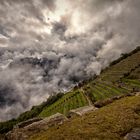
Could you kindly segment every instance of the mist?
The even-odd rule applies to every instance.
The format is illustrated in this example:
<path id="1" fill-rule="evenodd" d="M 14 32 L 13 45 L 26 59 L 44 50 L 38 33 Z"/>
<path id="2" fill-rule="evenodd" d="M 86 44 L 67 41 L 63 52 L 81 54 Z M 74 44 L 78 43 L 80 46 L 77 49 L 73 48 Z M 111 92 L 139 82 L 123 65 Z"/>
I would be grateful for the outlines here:
<path id="1" fill-rule="evenodd" d="M 140 37 L 140 1 L 138 0 L 75 0 L 77 1 L 71 0 L 1 0 L 0 3 L 0 113 L 0 121 L 7 120 L 16 117 L 21 113 L 29 109 L 34 105 L 40 104 L 41 102 L 46 100 L 50 95 L 68 91 L 76 84 L 95 75 L 99 75 L 102 69 L 108 66 L 110 62 L 118 58 L 122 53 L 126 53 L 134 49 L 140 44 L 139 35 Z"/>

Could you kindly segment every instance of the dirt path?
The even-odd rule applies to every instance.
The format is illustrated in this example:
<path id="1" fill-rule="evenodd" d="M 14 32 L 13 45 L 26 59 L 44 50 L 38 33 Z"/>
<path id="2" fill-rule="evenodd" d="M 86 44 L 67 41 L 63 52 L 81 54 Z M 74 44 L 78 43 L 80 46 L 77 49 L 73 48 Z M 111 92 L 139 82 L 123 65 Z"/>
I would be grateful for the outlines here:
<path id="1" fill-rule="evenodd" d="M 93 106 L 92 102 L 91 101 L 88 96 L 87 96 L 82 88 L 80 88 L 81 91 L 85 97 L 87 99 L 88 103 L 89 106 Z"/>

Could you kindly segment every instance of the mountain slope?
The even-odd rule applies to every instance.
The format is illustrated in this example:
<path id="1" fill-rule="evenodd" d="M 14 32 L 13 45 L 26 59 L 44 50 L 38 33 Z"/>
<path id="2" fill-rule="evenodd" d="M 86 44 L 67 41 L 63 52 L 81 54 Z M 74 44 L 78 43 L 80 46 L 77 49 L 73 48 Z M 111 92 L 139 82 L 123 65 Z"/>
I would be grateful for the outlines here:
<path id="1" fill-rule="evenodd" d="M 59 126 L 56 126 L 52 127 L 46 131 L 44 131 L 34 134 L 33 135 L 30 139 L 31 140 L 88 140 L 92 139 L 99 140 L 119 140 L 123 139 L 124 136 L 134 128 L 140 127 L 140 96 L 134 96 L 132 97 L 127 97 L 119 100 L 109 105 L 97 110 L 97 111 L 92 112 L 81 117 L 74 117 L 76 118 L 70 120 Z"/>
<path id="2" fill-rule="evenodd" d="M 0 123 L 0 133 L 5 133 L 12 129 L 14 125 L 19 124 L 17 123 L 22 122 L 35 117 L 39 117 L 44 118 L 52 115 L 57 113 L 58 112 L 63 114 L 67 116 L 68 115 L 70 110 L 89 105 L 94 105 L 98 104 L 98 102 L 106 99 L 118 96 L 124 96 L 129 94 L 132 92 L 136 92 L 140 91 L 140 47 L 137 48 L 137 49 L 128 54 L 123 55 L 122 57 L 115 61 L 98 76 L 96 78 L 92 78 L 86 81 L 84 81 L 80 83 L 76 86 L 69 92 L 65 94 L 66 95 L 60 93 L 56 96 L 54 96 L 50 97 L 47 101 L 38 106 L 34 106 L 31 110 L 26 112 L 22 114 L 16 119 L 15 119 L 5 122 Z"/>
<path id="3" fill-rule="evenodd" d="M 126 55 L 115 64 L 109 67 L 102 72 L 100 76 L 99 76 L 94 80 L 85 81 L 81 83 L 70 92 L 68 93 L 61 99 L 54 104 L 53 104 L 49 107 L 44 108 L 42 112 L 41 112 L 39 116 L 42 117 L 46 117 L 53 114 L 57 113 L 58 112 L 62 113 L 66 115 L 69 111 L 70 110 L 79 107 L 87 105 L 87 98 L 91 100 L 93 104 L 97 101 L 100 100 L 104 100 L 104 99 L 119 95 L 127 94 L 134 91 L 139 91 L 140 89 L 139 68 L 140 70 L 140 48 L 137 48 L 137 49 Z"/>

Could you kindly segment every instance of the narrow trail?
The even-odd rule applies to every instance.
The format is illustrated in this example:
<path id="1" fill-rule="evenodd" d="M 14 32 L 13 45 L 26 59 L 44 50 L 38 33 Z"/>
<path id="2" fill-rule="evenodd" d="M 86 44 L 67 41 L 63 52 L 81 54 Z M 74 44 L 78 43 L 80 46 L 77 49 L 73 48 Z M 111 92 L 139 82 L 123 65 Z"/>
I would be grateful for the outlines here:
<path id="1" fill-rule="evenodd" d="M 82 88 L 82 86 L 80 89 L 83 94 L 87 100 L 88 101 L 88 105 L 91 106 L 93 106 L 93 104 L 89 98 L 85 93 L 85 92 Z"/>

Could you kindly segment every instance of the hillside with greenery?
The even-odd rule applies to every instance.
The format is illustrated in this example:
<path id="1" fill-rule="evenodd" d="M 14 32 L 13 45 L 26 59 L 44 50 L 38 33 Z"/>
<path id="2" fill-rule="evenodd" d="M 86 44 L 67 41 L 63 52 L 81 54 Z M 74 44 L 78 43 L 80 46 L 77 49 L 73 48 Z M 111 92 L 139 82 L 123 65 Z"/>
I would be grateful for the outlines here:
<path id="1" fill-rule="evenodd" d="M 113 103 L 101 108 L 96 111 L 92 112 L 81 117 L 76 117 L 67 122 L 66 122 L 60 126 L 56 126 L 52 127 L 46 131 L 43 131 L 32 135 L 29 139 L 30 140 L 123 140 L 124 136 L 134 128 L 140 127 L 140 96 L 136 97 L 136 96 L 132 97 L 128 97 L 118 100 Z"/>
<path id="2" fill-rule="evenodd" d="M 56 102 L 48 107 L 45 107 L 41 113 L 38 115 L 41 117 L 46 117 L 50 115 L 54 114 L 58 112 L 62 113 L 66 115 L 67 114 L 69 110 L 83 106 L 88 105 L 87 98 L 94 104 L 96 101 L 100 100 L 104 100 L 104 99 L 119 95 L 127 94 L 131 92 L 139 91 L 140 89 L 140 81 L 139 77 L 140 69 L 140 48 L 138 47 L 137 49 L 128 54 L 127 54 L 115 61 L 107 68 L 102 72 L 100 76 L 96 77 L 96 79 L 82 82 L 70 92 L 66 94 L 66 95 Z"/>
<path id="3" fill-rule="evenodd" d="M 92 78 L 86 81 L 81 82 L 70 91 L 66 94 L 60 93 L 54 96 L 52 96 L 45 102 L 38 106 L 34 106 L 31 110 L 26 112 L 22 114 L 16 119 L 8 120 L 10 121 L 0 123 L 0 133 L 2 134 L 7 132 L 12 129 L 15 125 L 19 123 L 35 117 L 39 117 L 44 118 L 52 115 L 58 112 L 63 114 L 67 116 L 67 115 L 70 110 L 89 105 L 94 105 L 98 101 L 104 100 L 110 98 L 121 95 L 126 95 L 133 92 L 140 92 L 140 47 L 139 47 L 128 54 L 123 55 L 117 60 L 111 63 L 109 67 L 102 71 L 100 75 L 93 79 Z M 93 128 L 94 133 L 102 131 L 101 134 L 102 134 L 100 138 L 105 136 L 103 135 L 111 134 L 108 140 L 113 137 L 113 133 L 115 134 L 121 129 L 125 129 L 125 126 L 119 126 L 120 124 L 115 123 L 116 119 L 115 116 L 122 111 L 117 109 L 115 113 L 115 108 L 119 107 L 123 110 L 125 106 L 120 106 L 126 101 L 126 108 L 128 106 L 133 108 L 133 104 L 139 105 L 139 97 L 132 97 L 130 98 L 124 99 L 109 107 L 102 109 L 94 114 L 90 114 L 89 116 L 86 116 L 81 120 L 78 118 L 69 123 L 64 124 L 64 126 L 58 131 L 54 128 L 50 129 L 45 135 L 43 132 L 41 140 L 44 140 L 44 136 L 46 136 L 47 134 L 48 140 L 54 131 L 57 131 L 55 136 L 57 136 L 65 130 L 65 128 L 67 129 L 61 137 L 63 140 L 63 136 L 67 134 L 68 138 L 70 134 L 67 132 L 69 131 L 73 132 L 77 136 L 77 140 L 85 134 L 85 139 L 88 134 Z M 91 127 L 91 130 L 86 129 L 88 132 L 83 132 L 84 127 L 86 126 L 92 117 L 97 115 L 99 118 L 94 120 L 93 124 L 101 122 L 103 118 L 102 117 L 100 121 L 100 114 L 104 114 L 108 112 L 108 115 L 110 110 L 114 110 L 114 116 L 107 115 L 107 122 L 103 122 L 103 124 L 94 128 Z M 104 129 L 110 128 L 111 122 L 118 127 L 117 130 L 114 127 L 114 132 L 107 131 L 107 133 L 103 133 Z M 128 112 L 132 113 L 132 120 L 133 122 L 134 117 L 138 115 L 134 114 L 133 113 L 134 112 L 130 109 L 124 111 L 123 113 Z M 77 134 L 75 131 L 80 124 L 79 121 L 82 121 L 81 128 Z M 131 119 L 126 116 L 119 116 L 122 117 L 122 121 L 126 119 Z M 132 129 L 128 126 L 126 129 Z M 125 121 L 126 124 L 130 121 Z M 70 136 L 71 140 L 74 137 Z M 72 127 L 68 129 L 69 125 Z M 72 126 L 75 123 L 77 125 Z M 122 133 L 126 133 L 123 130 Z M 83 123 L 86 119 L 85 124 Z M 116 135 L 116 140 L 118 136 Z M 36 136 L 32 138 L 35 139 Z M 92 122 L 89 125 L 91 126 Z M 119 122 L 123 124 L 123 122 Z M 101 126 L 102 129 L 100 131 Z M 123 134 L 121 134 L 121 132 L 119 136 Z M 37 135 L 40 136 L 40 134 Z M 92 133 L 91 136 L 92 138 Z"/>

